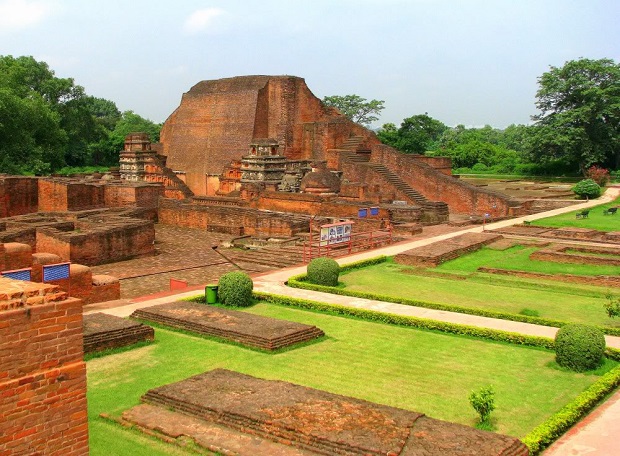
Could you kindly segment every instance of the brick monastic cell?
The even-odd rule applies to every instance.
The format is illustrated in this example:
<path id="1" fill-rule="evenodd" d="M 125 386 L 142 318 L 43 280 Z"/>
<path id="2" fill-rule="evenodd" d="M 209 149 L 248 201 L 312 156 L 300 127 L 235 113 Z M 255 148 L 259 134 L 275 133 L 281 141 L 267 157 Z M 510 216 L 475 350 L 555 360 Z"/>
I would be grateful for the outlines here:
<path id="1" fill-rule="evenodd" d="M 69 298 L 54 285 L 17 281 L 0 277 L 0 376 L 0 455 L 35 454 L 74 456 L 88 454 L 88 434 L 86 392 L 86 369 L 83 361 L 82 334 L 82 305 L 79 299 Z"/>

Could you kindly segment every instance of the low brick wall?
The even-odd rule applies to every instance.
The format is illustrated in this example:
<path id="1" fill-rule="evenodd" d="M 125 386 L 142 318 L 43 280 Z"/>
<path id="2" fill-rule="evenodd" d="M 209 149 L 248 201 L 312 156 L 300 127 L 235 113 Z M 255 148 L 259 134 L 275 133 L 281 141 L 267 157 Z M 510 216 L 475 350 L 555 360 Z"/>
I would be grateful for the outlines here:
<path id="1" fill-rule="evenodd" d="M 84 316 L 84 353 L 90 353 L 115 348 L 123 347 L 144 341 L 152 341 L 154 338 L 154 329 L 148 325 L 101 313 L 96 313 Z"/>
<path id="2" fill-rule="evenodd" d="M 409 250 L 395 256 L 394 259 L 397 263 L 414 266 L 427 267 L 434 267 L 444 262 L 478 250 L 484 246 L 501 239 L 504 239 L 502 235 L 491 233 L 466 233 L 466 234 L 446 240 L 433 243 L 429 245 Z"/>
<path id="3" fill-rule="evenodd" d="M 548 248 L 538 250 L 532 253 L 529 258 L 534 260 L 561 263 L 577 264 L 602 265 L 620 266 L 620 249 L 613 248 L 609 249 L 599 248 L 590 248 L 579 246 L 554 245 Z M 617 258 L 588 255 L 588 253 L 595 254 L 602 254 L 617 255 Z M 582 252 L 584 254 L 576 253 L 567 253 L 568 249 Z"/>
<path id="4" fill-rule="evenodd" d="M 612 276 L 581 276 L 566 274 L 550 274 L 511 270 L 496 268 L 481 267 L 477 269 L 479 272 L 520 277 L 531 279 L 537 279 L 564 282 L 567 283 L 578 283 L 582 284 L 606 287 L 620 287 L 620 277 Z"/>

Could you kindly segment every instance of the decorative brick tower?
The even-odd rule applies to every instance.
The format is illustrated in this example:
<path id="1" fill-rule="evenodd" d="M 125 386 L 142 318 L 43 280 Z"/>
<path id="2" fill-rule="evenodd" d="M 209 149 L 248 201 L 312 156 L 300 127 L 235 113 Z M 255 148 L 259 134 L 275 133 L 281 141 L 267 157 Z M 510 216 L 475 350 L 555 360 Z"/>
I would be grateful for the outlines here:
<path id="1" fill-rule="evenodd" d="M 129 181 L 144 181 L 148 171 L 147 168 L 152 163 L 156 153 L 151 150 L 151 143 L 147 133 L 131 133 L 125 137 L 124 149 L 120 154 L 119 162 L 120 168 L 120 178 Z"/>
<path id="2" fill-rule="evenodd" d="M 0 277 L 0 372 L 0 455 L 29 455 L 33 454 L 65 456 L 88 455 L 88 432 L 86 390 L 86 369 L 83 356 L 82 304 L 79 299 L 70 298 L 55 285 L 21 281 Z"/>
<path id="3" fill-rule="evenodd" d="M 250 183 L 255 184 L 261 184 L 266 188 L 276 190 L 278 186 L 281 182 L 285 172 L 287 159 L 278 152 L 279 145 L 277 140 L 269 138 L 270 139 L 254 139 L 250 145 L 250 153 L 242 158 L 241 163 L 241 183 L 244 184 Z"/>

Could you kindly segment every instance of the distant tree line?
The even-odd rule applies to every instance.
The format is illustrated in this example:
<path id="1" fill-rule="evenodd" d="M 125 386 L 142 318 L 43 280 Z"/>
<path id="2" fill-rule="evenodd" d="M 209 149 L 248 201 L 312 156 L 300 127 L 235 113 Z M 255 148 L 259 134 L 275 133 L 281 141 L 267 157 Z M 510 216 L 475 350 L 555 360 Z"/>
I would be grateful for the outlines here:
<path id="1" fill-rule="evenodd" d="M 0 173 L 21 174 L 48 174 L 64 167 L 109 166 L 118 164 L 118 152 L 122 149 L 125 135 L 134 131 L 144 131 L 148 133 L 152 141 L 158 141 L 161 126 L 143 118 L 131 111 L 121 113 L 114 102 L 86 94 L 83 87 L 75 84 L 72 78 L 58 78 L 45 62 L 38 62 L 32 57 L 0 56 Z"/>
<path id="2" fill-rule="evenodd" d="M 592 60 L 583 58 L 567 62 L 560 68 L 552 67 L 538 79 L 539 88 L 536 95 L 536 104 L 539 114 L 532 116 L 532 125 L 511 125 L 504 129 L 495 129 L 488 125 L 481 128 L 468 128 L 463 125 L 449 127 L 425 113 L 404 119 L 399 127 L 392 123 L 384 124 L 377 134 L 381 141 L 405 153 L 411 153 L 451 157 L 456 172 L 491 173 L 495 174 L 574 175 L 583 174 L 594 165 L 613 170 L 620 170 L 620 65 L 609 59 Z M 346 106 L 347 97 L 326 97 L 324 101 L 340 110 L 354 120 Z M 375 117 L 383 107 L 383 103 L 373 99 L 373 105 L 367 103 L 362 112 L 370 111 Z M 361 110 L 359 97 L 355 100 Z"/>

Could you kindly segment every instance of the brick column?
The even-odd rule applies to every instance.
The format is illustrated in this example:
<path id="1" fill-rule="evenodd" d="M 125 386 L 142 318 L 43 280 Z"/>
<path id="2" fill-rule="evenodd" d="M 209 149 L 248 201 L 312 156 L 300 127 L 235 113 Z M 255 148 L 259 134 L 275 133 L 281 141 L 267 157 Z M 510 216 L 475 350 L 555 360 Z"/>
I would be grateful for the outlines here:
<path id="1" fill-rule="evenodd" d="M 80 299 L 70 298 L 55 285 L 16 281 L 0 277 L 0 375 L 0 456 L 19 454 L 36 454 L 72 456 L 88 455 L 88 434 L 86 392 L 86 370 L 83 358 L 82 306 Z"/>

